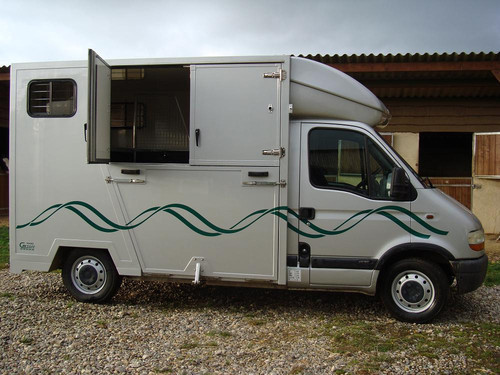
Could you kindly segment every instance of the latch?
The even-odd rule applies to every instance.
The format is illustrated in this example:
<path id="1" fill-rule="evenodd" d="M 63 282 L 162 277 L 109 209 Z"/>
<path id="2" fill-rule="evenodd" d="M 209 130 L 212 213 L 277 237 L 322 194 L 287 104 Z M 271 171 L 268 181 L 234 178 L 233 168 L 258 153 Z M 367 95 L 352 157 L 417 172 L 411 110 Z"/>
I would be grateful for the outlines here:
<path id="1" fill-rule="evenodd" d="M 133 183 L 144 184 L 146 181 L 142 179 L 117 179 L 110 177 L 112 176 L 108 176 L 105 178 L 105 182 L 109 184 L 113 182 L 118 183 Z"/>
<path id="2" fill-rule="evenodd" d="M 263 78 L 279 78 L 281 82 L 282 81 L 285 80 L 287 77 L 286 71 L 280 68 L 278 72 L 273 72 L 265 73 L 263 74 Z"/>
<path id="3" fill-rule="evenodd" d="M 262 150 L 262 154 L 264 155 L 273 156 L 277 156 L 284 157 L 286 153 L 284 147 L 280 147 L 282 148 L 267 150 Z"/>
<path id="4" fill-rule="evenodd" d="M 286 187 L 286 183 L 287 184 L 285 180 L 281 180 L 277 182 L 271 181 L 243 181 L 242 184 L 246 186 L 275 186 Z"/>

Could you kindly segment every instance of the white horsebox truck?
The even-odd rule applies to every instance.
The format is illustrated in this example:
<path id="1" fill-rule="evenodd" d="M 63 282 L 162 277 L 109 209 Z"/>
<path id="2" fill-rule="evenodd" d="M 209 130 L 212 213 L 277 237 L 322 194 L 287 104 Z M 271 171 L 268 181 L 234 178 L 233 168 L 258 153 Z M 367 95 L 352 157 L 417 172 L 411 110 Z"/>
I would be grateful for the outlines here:
<path id="1" fill-rule="evenodd" d="M 360 292 L 370 295 L 380 294 L 389 311 L 399 320 L 424 323 L 436 316 L 446 303 L 452 283 L 460 293 L 472 292 L 483 283 L 487 266 L 482 225 L 472 213 L 451 198 L 427 185 L 372 128 L 388 123 L 390 115 L 385 106 L 365 87 L 340 71 L 310 60 L 288 56 L 121 60 L 105 62 L 90 49 L 88 61 L 15 64 L 11 67 L 10 158 L 10 270 L 16 274 L 24 270 L 50 271 L 61 267 L 63 283 L 77 301 L 104 302 L 113 297 L 125 276 L 223 285 Z"/>

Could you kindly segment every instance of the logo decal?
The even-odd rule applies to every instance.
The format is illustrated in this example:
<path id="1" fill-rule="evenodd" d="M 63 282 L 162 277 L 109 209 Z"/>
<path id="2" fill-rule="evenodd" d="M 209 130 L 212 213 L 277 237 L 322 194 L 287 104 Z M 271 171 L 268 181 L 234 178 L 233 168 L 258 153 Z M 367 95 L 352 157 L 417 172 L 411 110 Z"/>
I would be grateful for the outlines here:
<path id="1" fill-rule="evenodd" d="M 31 242 L 20 242 L 19 245 L 20 250 L 25 251 L 35 251 L 35 244 Z"/>

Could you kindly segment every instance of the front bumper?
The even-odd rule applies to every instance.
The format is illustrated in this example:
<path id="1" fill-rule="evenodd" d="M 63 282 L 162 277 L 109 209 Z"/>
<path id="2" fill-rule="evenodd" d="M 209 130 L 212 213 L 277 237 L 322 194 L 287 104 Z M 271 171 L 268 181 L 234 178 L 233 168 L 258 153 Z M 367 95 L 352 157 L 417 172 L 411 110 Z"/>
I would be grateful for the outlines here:
<path id="1" fill-rule="evenodd" d="M 457 283 L 457 290 L 458 294 L 464 294 L 475 290 L 481 286 L 485 278 L 488 264 L 488 258 L 486 254 L 481 257 L 476 259 L 467 259 L 451 261 L 451 262 Z"/>

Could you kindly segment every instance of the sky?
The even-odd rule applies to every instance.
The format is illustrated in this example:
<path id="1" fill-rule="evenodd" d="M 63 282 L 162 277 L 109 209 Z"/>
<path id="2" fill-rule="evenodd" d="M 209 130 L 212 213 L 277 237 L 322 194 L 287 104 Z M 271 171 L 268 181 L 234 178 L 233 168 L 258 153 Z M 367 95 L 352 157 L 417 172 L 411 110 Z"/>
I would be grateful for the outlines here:
<path id="1" fill-rule="evenodd" d="M 0 0 L 0 66 L 20 62 L 86 59 L 90 47 L 105 59 L 126 58 L 297 54 L 403 54 L 407 53 L 500 52 L 500 0 L 247 0 L 137 0 Z"/>

